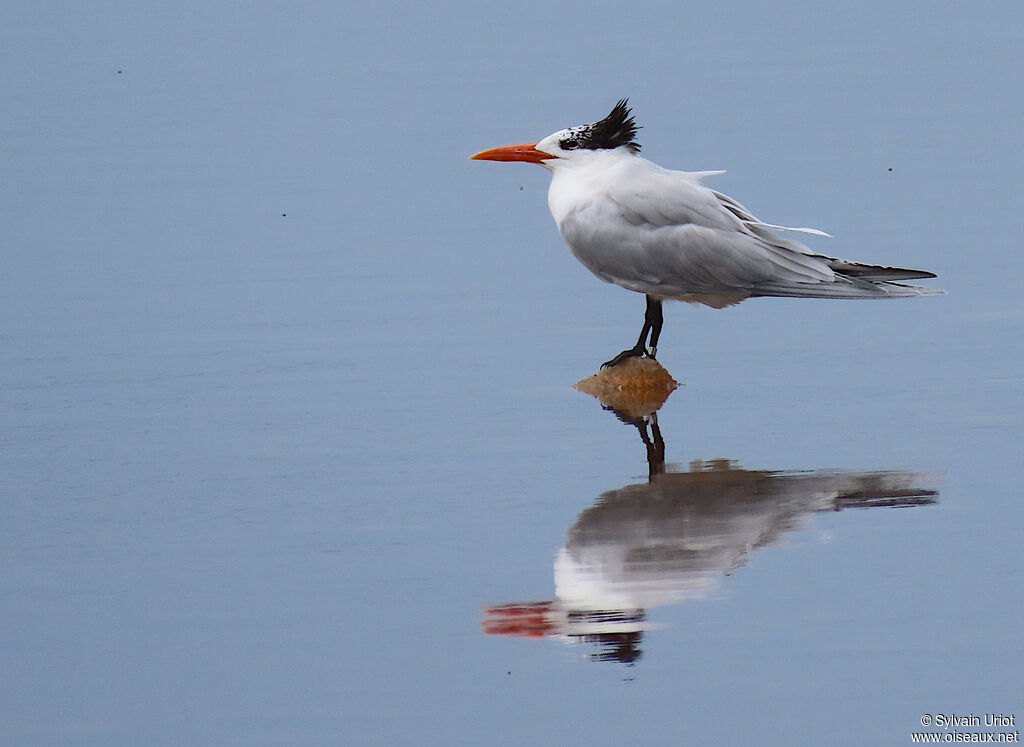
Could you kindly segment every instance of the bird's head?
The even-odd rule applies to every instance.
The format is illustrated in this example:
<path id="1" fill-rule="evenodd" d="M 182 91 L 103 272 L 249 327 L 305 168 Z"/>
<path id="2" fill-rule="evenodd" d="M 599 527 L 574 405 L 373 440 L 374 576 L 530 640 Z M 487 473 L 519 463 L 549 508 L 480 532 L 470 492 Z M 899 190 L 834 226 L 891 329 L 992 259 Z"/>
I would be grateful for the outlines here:
<path id="1" fill-rule="evenodd" d="M 475 160 L 518 161 L 537 163 L 550 169 L 556 161 L 573 161 L 595 151 L 606 151 L 620 149 L 631 154 L 637 154 L 642 146 L 634 140 L 638 127 L 635 123 L 626 98 L 619 101 L 606 117 L 593 123 L 560 130 L 537 142 L 526 143 L 504 146 L 483 151 L 470 157 Z"/>

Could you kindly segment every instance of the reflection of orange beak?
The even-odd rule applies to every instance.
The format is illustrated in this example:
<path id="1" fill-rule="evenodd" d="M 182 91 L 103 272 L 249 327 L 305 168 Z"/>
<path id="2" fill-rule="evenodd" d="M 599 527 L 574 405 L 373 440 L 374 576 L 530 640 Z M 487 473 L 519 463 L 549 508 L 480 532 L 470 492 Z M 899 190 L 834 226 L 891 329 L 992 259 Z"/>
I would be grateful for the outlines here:
<path id="1" fill-rule="evenodd" d="M 471 160 L 516 161 L 535 163 L 540 163 L 545 160 L 555 158 L 555 156 L 536 149 L 537 142 L 503 146 L 479 152 L 471 156 Z"/>
<path id="2" fill-rule="evenodd" d="M 503 635 L 534 638 L 538 638 L 559 633 L 559 628 L 552 614 L 553 601 L 544 602 L 495 605 L 485 609 L 486 618 L 482 623 L 483 633 L 491 635 Z"/>

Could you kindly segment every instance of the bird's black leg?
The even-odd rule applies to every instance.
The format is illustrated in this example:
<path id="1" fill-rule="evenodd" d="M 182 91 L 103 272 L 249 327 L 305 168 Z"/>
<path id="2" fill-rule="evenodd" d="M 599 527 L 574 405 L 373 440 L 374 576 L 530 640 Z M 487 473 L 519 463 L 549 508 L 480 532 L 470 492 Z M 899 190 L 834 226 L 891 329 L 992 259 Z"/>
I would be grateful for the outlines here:
<path id="1" fill-rule="evenodd" d="M 655 359 L 657 346 L 663 324 L 663 315 L 662 304 L 660 300 L 647 296 L 647 310 L 645 316 L 645 323 L 650 323 L 651 329 L 648 355 L 651 359 Z"/>
<path id="2" fill-rule="evenodd" d="M 663 324 L 663 317 L 661 300 L 646 295 L 647 304 L 644 325 L 636 345 L 632 348 L 621 352 L 612 359 L 602 364 L 601 368 L 612 367 L 631 357 L 640 357 L 647 355 L 651 360 L 655 358 L 657 344 Z M 648 349 L 647 342 L 648 334 L 650 334 L 650 346 Z"/>

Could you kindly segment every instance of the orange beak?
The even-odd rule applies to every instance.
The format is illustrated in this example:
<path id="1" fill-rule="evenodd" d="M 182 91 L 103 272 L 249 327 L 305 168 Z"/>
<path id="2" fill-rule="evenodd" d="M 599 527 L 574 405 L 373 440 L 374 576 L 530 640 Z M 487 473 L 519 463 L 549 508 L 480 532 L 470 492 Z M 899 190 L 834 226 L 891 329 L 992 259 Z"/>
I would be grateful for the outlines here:
<path id="1" fill-rule="evenodd" d="M 518 161 L 534 163 L 540 163 L 545 160 L 555 158 L 555 156 L 536 149 L 537 142 L 503 146 L 479 152 L 471 156 L 471 160 L 512 161 Z"/>

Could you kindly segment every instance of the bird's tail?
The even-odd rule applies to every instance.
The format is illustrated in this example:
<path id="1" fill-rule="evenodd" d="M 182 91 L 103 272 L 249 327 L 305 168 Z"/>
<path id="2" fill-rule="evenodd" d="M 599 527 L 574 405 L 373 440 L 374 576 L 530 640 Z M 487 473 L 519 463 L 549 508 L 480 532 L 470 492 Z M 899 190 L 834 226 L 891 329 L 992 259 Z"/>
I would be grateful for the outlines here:
<path id="1" fill-rule="evenodd" d="M 828 266 L 835 274 L 833 282 L 798 282 L 772 281 L 756 284 L 751 290 L 751 296 L 763 296 L 846 299 L 885 298 L 942 295 L 945 291 L 931 287 L 894 282 L 898 280 L 934 278 L 935 274 L 927 271 L 912 269 L 864 264 L 820 255 L 810 255 L 827 262 Z"/>
<path id="2" fill-rule="evenodd" d="M 842 276 L 837 276 L 835 281 L 830 283 L 821 282 L 815 283 L 764 283 L 754 286 L 751 290 L 750 296 L 760 296 L 845 299 L 890 298 L 941 295 L 946 291 L 931 287 L 884 281 L 873 281 Z"/>

